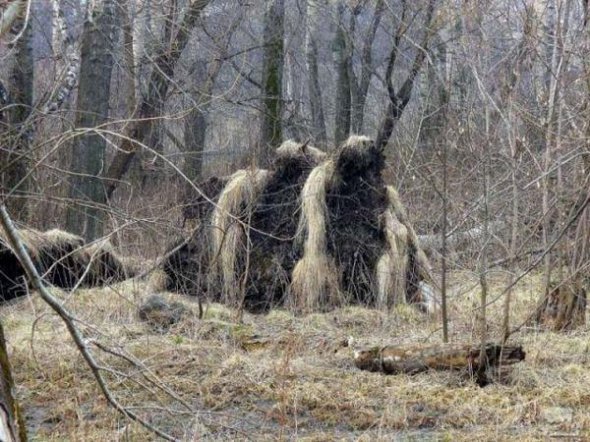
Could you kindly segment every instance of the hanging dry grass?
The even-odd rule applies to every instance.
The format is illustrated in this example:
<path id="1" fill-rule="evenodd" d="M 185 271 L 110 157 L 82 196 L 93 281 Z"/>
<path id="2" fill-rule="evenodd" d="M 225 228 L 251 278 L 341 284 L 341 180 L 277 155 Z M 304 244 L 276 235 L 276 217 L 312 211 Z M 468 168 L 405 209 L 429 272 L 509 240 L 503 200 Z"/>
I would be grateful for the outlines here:
<path id="1" fill-rule="evenodd" d="M 81 247 L 84 243 L 83 239 L 78 236 L 58 229 L 54 229 L 44 232 L 39 231 L 31 228 L 24 228 L 19 230 L 19 234 L 28 252 L 34 259 L 38 259 L 42 253 L 48 254 L 52 251 L 57 251 L 76 246 Z M 0 230 L 0 242 L 6 247 L 10 247 L 3 230 Z"/>
<path id="2" fill-rule="evenodd" d="M 396 304 L 406 302 L 406 280 L 408 260 L 408 229 L 397 218 L 391 210 L 387 210 L 383 215 L 383 227 L 387 244 L 387 249 L 378 262 L 376 267 L 377 295 L 376 304 L 378 308 L 386 309 Z"/>
<path id="3" fill-rule="evenodd" d="M 244 169 L 234 173 L 220 195 L 212 215 L 211 223 L 212 257 L 213 262 L 211 268 L 217 269 L 221 280 L 223 298 L 226 302 L 233 303 L 237 300 L 238 288 L 236 269 L 236 264 L 239 256 L 243 251 L 245 244 L 245 233 L 242 222 L 248 218 L 248 214 L 251 210 L 261 192 L 269 180 L 270 174 L 268 170 L 260 169 Z"/>
<path id="4" fill-rule="evenodd" d="M 404 206 L 395 187 L 391 186 L 387 186 L 387 195 L 389 204 L 397 218 L 407 229 L 409 243 L 413 245 L 416 249 L 416 259 L 419 264 L 421 275 L 424 279 L 430 282 L 433 282 L 432 275 L 432 267 L 428 258 L 421 247 L 418 237 L 410 221 Z"/>
<path id="5" fill-rule="evenodd" d="M 276 150 L 275 166 L 278 163 L 288 161 L 294 161 L 307 160 L 310 164 L 317 165 L 327 158 L 327 154 L 323 151 L 315 147 L 309 145 L 305 143 L 301 143 L 291 139 L 282 143 Z"/>
<path id="6" fill-rule="evenodd" d="M 288 289 L 291 274 L 296 261 L 294 256 L 293 241 L 297 228 L 300 192 L 310 171 L 326 158 L 326 154 L 313 146 L 287 139 L 276 150 L 272 167 L 270 171 L 242 170 L 229 177 L 212 177 L 199 185 L 202 194 L 194 198 L 186 207 L 183 213 L 185 219 L 196 219 L 198 223 L 190 238 L 175 242 L 169 249 L 176 249 L 165 262 L 163 267 L 168 277 L 167 287 L 171 290 L 220 301 L 220 293 L 225 301 L 234 301 L 238 290 L 237 276 L 244 275 L 239 284 L 244 291 L 242 300 L 245 308 L 251 311 L 263 311 L 282 302 Z M 246 250 L 244 223 L 248 223 L 248 242 L 251 246 Z M 249 265 L 245 273 L 246 257 Z"/>
<path id="7" fill-rule="evenodd" d="M 384 307 L 405 301 L 421 303 L 429 287 L 424 287 L 424 280 L 429 281 L 429 265 L 395 189 L 385 186 L 382 175 L 385 164 L 383 153 L 369 137 L 352 135 L 331 157 L 316 148 L 289 139 L 279 147 L 271 170 L 245 169 L 234 173 L 220 192 L 209 223 L 205 222 L 164 267 L 167 273 L 174 275 L 172 289 L 242 307 L 251 312 L 263 312 L 274 306 L 286 304 L 300 313 L 335 307 L 343 303 L 359 303 Z M 202 264 L 198 257 L 199 253 L 206 256 Z M 211 245 L 209 253 L 202 251 Z"/>
<path id="8" fill-rule="evenodd" d="M 38 270 L 47 282 L 58 287 L 67 289 L 71 288 L 77 283 L 79 274 L 79 266 L 75 258 L 75 253 L 85 244 L 81 237 L 56 229 L 43 232 L 34 229 L 24 228 L 19 231 L 25 247 L 33 260 Z M 18 261 L 17 257 L 13 254 L 4 237 L 4 233 L 0 231 L 0 242 L 4 243 L 4 248 L 11 251 L 4 253 L 5 260 Z M 8 267 L 15 269 L 21 265 L 8 262 L 2 262 L 3 268 Z M 24 281 L 24 273 L 17 275 L 19 280 Z M 19 294 L 27 293 L 21 289 Z M 24 282 L 19 283 L 24 288 Z"/>
<path id="9" fill-rule="evenodd" d="M 87 286 L 99 286 L 128 279 L 140 272 L 142 266 L 137 259 L 120 255 L 115 249 L 108 239 L 103 239 L 92 243 L 81 248 L 74 255 L 79 271 L 78 278 L 82 278 L 85 273 L 83 284 Z"/>
<path id="10" fill-rule="evenodd" d="M 116 252 L 111 243 L 106 239 L 86 245 L 81 237 L 61 230 L 55 229 L 44 232 L 29 228 L 25 228 L 18 231 L 21 238 L 36 267 L 47 283 L 65 289 L 71 289 L 77 286 L 96 286 L 124 280 L 137 274 L 143 265 L 136 258 L 122 256 Z M 24 270 L 4 237 L 4 232 L 0 230 L 0 299 L 8 300 L 28 294 Z"/>
<path id="11" fill-rule="evenodd" d="M 436 301 L 433 287 L 436 287 L 436 282 L 432 276 L 432 268 L 429 260 L 425 253 L 421 247 L 418 237 L 411 223 L 397 191 L 394 186 L 386 186 L 387 196 L 389 208 L 407 229 L 408 251 L 408 258 L 406 284 L 406 297 L 409 302 L 421 304 L 428 312 L 434 312 L 438 305 Z"/>
<path id="12" fill-rule="evenodd" d="M 308 312 L 316 310 L 327 305 L 336 305 L 340 302 L 338 274 L 333 258 L 328 255 L 327 248 L 327 232 L 329 217 L 326 204 L 327 193 L 335 177 L 335 169 L 336 163 L 332 160 L 328 160 L 311 171 L 302 191 L 301 196 L 301 211 L 298 235 L 298 240 L 303 242 L 304 251 L 302 259 L 298 262 L 293 270 L 291 287 L 291 302 L 295 310 Z"/>

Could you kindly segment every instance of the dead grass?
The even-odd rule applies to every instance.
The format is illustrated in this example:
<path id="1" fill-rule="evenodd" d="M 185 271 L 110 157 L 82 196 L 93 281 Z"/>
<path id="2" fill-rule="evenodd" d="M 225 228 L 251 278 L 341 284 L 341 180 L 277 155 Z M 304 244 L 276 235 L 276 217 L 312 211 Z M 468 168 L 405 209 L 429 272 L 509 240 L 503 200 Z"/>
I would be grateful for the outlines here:
<path id="1" fill-rule="evenodd" d="M 523 343 L 528 356 L 525 362 L 514 367 L 507 379 L 482 389 L 458 373 L 433 372 L 412 376 L 388 376 L 356 370 L 352 362 L 349 338 L 354 337 L 354 346 L 384 343 L 441 342 L 439 320 L 421 315 L 412 307 L 400 304 L 390 313 L 349 306 L 327 313 L 296 317 L 281 309 L 264 316 L 245 316 L 243 325 L 232 322 L 235 312 L 217 304 L 207 307 L 204 321 L 196 318 L 197 307 L 191 299 L 181 299 L 194 313 L 165 333 L 155 332 L 136 318 L 137 305 L 152 293 L 148 284 L 130 281 L 111 288 L 84 290 L 72 295 L 56 292 L 79 317 L 87 334 L 100 342 L 124 350 L 143 362 L 148 371 L 142 373 L 121 359 L 96 351 L 102 363 L 114 370 L 109 376 L 111 388 L 124 403 L 182 440 L 268 440 L 299 439 L 309 441 L 342 440 L 543 440 L 555 436 L 584 440 L 590 439 L 590 411 L 589 328 L 566 334 L 545 333 L 527 328 L 513 339 Z M 146 431 L 120 417 L 107 406 L 58 318 L 35 296 L 0 310 L 6 331 L 20 400 L 27 416 L 32 440 L 57 441 L 154 440 Z M 474 341 L 473 312 L 478 294 L 476 278 L 468 273 L 454 274 L 450 304 L 452 340 Z M 524 320 L 535 304 L 540 281 L 532 276 L 521 283 L 514 295 L 513 324 Z M 144 374 L 170 387 L 179 398 L 198 411 L 190 413 L 178 402 L 152 386 L 148 390 L 137 383 L 145 383 Z M 490 305 L 490 335 L 500 335 L 502 300 Z M 508 280 L 503 274 L 490 275 L 492 293 L 499 293 Z M 176 301 L 177 295 L 163 294 Z"/>
<path id="2" fill-rule="evenodd" d="M 236 263 L 240 253 L 239 249 L 243 247 L 245 233 L 243 227 L 236 219 L 247 217 L 260 193 L 264 188 L 270 177 L 270 171 L 263 169 L 243 169 L 234 173 L 220 195 L 212 214 L 212 253 L 215 258 L 219 254 L 219 272 L 222 280 L 223 294 L 225 301 L 232 305 L 239 305 L 238 298 L 236 267 Z"/>
<path id="3" fill-rule="evenodd" d="M 392 210 L 387 210 L 383 215 L 383 227 L 387 244 L 387 248 L 385 252 L 378 261 L 376 269 L 377 293 L 377 307 L 384 308 L 406 301 L 398 298 L 406 292 L 406 280 L 408 260 L 408 231 L 407 227 L 400 223 Z"/>
<path id="4" fill-rule="evenodd" d="M 303 245 L 303 256 L 296 264 L 292 274 L 291 290 L 292 307 L 296 310 L 307 312 L 316 310 L 327 305 L 338 305 L 341 297 L 339 290 L 336 266 L 334 260 L 327 252 L 327 222 L 328 216 L 326 202 L 326 195 L 334 178 L 335 170 L 335 163 L 333 159 L 329 159 L 313 169 L 307 179 L 301 192 L 301 210 L 297 238 Z"/>

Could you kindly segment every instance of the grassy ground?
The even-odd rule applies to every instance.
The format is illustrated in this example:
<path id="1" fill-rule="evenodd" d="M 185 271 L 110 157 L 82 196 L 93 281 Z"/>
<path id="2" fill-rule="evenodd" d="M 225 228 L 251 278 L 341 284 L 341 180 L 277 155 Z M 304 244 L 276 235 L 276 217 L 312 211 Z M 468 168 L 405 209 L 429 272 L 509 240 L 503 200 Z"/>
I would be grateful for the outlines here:
<path id="1" fill-rule="evenodd" d="M 132 355 L 146 367 L 141 370 L 122 359 L 92 347 L 105 370 L 111 388 L 121 402 L 166 431 L 183 440 L 405 440 L 544 440 L 554 437 L 590 440 L 590 377 L 589 362 L 590 328 L 567 334 L 555 334 L 527 328 L 511 339 L 524 345 L 528 357 L 503 381 L 481 389 L 460 373 L 433 372 L 412 376 L 388 376 L 360 371 L 353 366 L 349 336 L 356 344 L 441 342 L 440 320 L 423 316 L 410 307 L 401 306 L 389 313 L 354 307 L 296 318 L 284 311 L 274 311 L 265 316 L 245 316 L 243 324 L 234 323 L 235 313 L 218 305 L 209 306 L 204 320 L 197 319 L 197 306 L 189 299 L 180 299 L 194 312 L 165 333 L 152 329 L 137 319 L 137 306 L 155 290 L 150 283 L 127 282 L 112 288 L 83 290 L 73 295 L 56 292 L 79 318 L 81 327 L 91 339 Z M 8 339 L 20 402 L 27 416 L 31 440 L 104 441 L 108 440 L 141 441 L 157 439 L 139 426 L 121 417 L 107 405 L 61 322 L 36 295 L 0 310 Z M 476 340 L 473 309 L 479 293 L 475 278 L 468 274 L 454 274 L 450 307 L 452 340 L 467 342 Z M 539 282 L 533 277 L 523 280 L 515 292 L 512 319 L 515 324 L 525 319 L 535 305 Z M 488 334 L 497 337 L 501 321 L 501 301 L 490 306 Z M 501 275 L 491 276 L 491 297 L 498 294 L 506 283 Z M 179 296 L 163 294 L 177 301 Z"/>

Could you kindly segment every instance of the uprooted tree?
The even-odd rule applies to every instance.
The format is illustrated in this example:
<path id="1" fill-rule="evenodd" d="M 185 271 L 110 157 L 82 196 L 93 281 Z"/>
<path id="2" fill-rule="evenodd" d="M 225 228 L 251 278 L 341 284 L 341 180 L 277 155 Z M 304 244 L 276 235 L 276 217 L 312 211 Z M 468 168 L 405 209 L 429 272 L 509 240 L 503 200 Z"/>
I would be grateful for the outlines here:
<path id="1" fill-rule="evenodd" d="M 206 181 L 186 213 L 200 219 L 192 237 L 175 243 L 164 267 L 168 277 L 168 288 L 255 311 L 263 311 L 273 306 L 283 305 L 300 312 L 322 310 L 348 303 L 359 303 L 387 308 L 398 302 L 418 303 L 428 310 L 434 309 L 429 263 L 395 189 L 385 184 L 382 175 L 385 163 L 382 149 L 367 137 L 352 136 L 333 153 L 327 154 L 313 147 L 291 141 L 284 142 L 277 150 L 272 169 L 246 169 L 237 171 L 227 179 L 216 178 Z"/>
<path id="2" fill-rule="evenodd" d="M 85 287 L 100 286 L 129 278 L 136 274 L 139 266 L 134 259 L 118 254 L 107 239 L 86 244 L 81 237 L 56 229 L 43 232 L 28 228 L 17 231 L 37 270 L 43 277 L 44 282 L 63 289 L 69 290 L 79 286 Z M 25 269 L 3 231 L 0 231 L 0 302 L 9 300 L 26 295 L 28 291 Z"/>

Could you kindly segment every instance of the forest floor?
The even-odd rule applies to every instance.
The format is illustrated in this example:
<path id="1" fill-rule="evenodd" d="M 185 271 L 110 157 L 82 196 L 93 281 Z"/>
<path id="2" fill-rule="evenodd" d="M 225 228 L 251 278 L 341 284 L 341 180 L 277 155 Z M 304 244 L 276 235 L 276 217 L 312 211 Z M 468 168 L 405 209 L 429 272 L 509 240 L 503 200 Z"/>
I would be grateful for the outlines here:
<path id="1" fill-rule="evenodd" d="M 297 317 L 279 309 L 263 316 L 245 315 L 242 324 L 235 323 L 235 312 L 218 305 L 210 305 L 201 321 L 195 301 L 170 294 L 162 296 L 184 303 L 193 312 L 166 332 L 155 330 L 138 319 L 137 306 L 153 292 L 153 282 L 129 281 L 110 288 L 81 290 L 72 295 L 53 290 L 78 317 L 80 326 L 98 342 L 134 355 L 149 371 L 140 370 L 112 354 L 105 354 L 89 343 L 102 365 L 111 367 L 105 372 L 114 395 L 132 410 L 181 440 L 299 440 L 316 441 L 339 440 L 546 440 L 553 437 L 574 440 L 590 440 L 590 328 L 559 334 L 525 328 L 510 340 L 523 345 L 528 356 L 501 381 L 480 389 L 467 375 L 455 372 L 431 372 L 410 376 L 392 376 L 361 371 L 354 366 L 349 338 L 354 338 L 354 345 L 441 342 L 440 319 L 419 314 L 412 306 L 401 306 L 388 313 L 351 306 L 326 313 Z M 60 319 L 36 295 L 0 309 L 8 341 L 18 394 L 32 441 L 142 441 L 158 439 L 140 426 L 124 418 L 108 406 Z M 474 310 L 479 292 L 476 276 L 466 273 L 453 273 L 450 305 L 452 341 L 477 342 Z M 519 324 L 534 309 L 539 291 L 539 279 L 533 276 L 523 279 L 513 294 L 512 323 Z M 500 336 L 502 299 L 489 305 L 489 336 Z M 490 277 L 490 299 L 499 294 L 507 281 L 499 273 Z M 163 384 L 174 394 L 165 393 Z"/>

